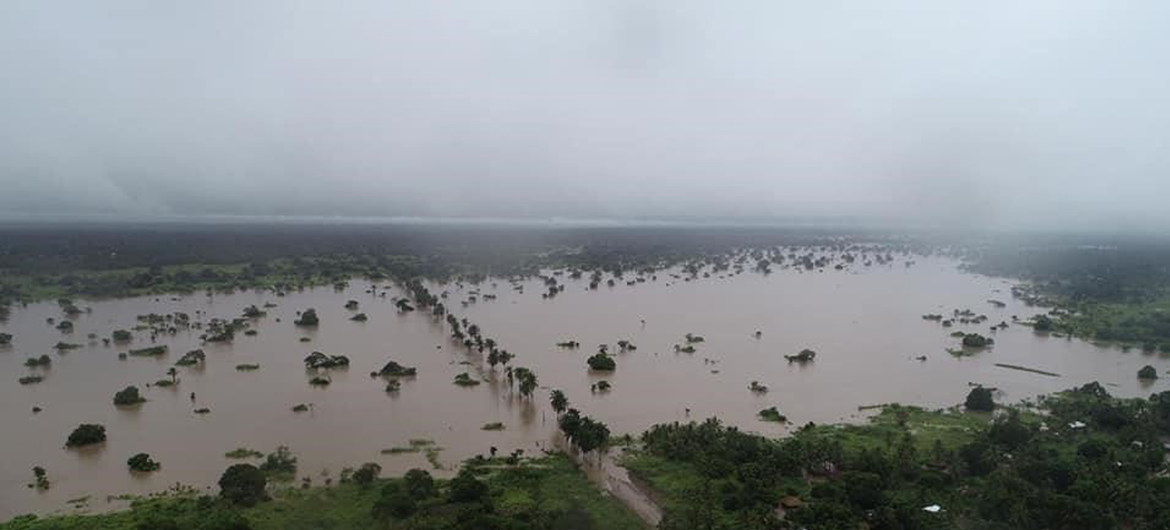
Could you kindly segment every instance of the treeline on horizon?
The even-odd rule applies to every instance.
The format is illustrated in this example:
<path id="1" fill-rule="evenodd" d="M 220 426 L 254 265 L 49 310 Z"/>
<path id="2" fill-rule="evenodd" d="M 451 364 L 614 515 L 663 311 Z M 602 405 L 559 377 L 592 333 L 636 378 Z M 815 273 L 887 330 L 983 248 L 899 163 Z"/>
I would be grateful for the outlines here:
<path id="1" fill-rule="evenodd" d="M 1062 306 L 1092 318 L 1056 319 L 1063 332 L 1097 339 L 1170 345 L 1170 317 L 1150 307 L 1133 314 L 1123 314 L 1091 304 L 1141 305 L 1166 300 L 1170 281 L 1170 240 L 1079 235 L 996 236 L 847 230 L 838 228 L 696 227 L 561 227 L 481 225 L 261 224 L 171 224 L 157 225 L 107 223 L 86 225 L 20 224 L 0 226 L 0 308 L 16 302 L 63 296 L 108 297 L 215 289 L 263 288 L 288 289 L 339 281 L 355 276 L 402 281 L 420 277 L 444 280 L 459 277 L 532 275 L 548 265 L 614 273 L 654 268 L 726 254 L 735 250 L 809 246 L 843 249 L 855 243 L 878 243 L 893 249 L 921 253 L 943 253 L 961 258 L 973 272 L 1028 280 L 1037 288 L 1042 305 Z"/>
<path id="2" fill-rule="evenodd" d="M 286 224 L 256 225 L 170 225 L 160 226 L 106 224 L 91 226 L 35 225 L 0 227 L 0 269 L 11 281 L 0 281 L 0 304 L 57 296 L 103 297 L 202 289 L 290 286 L 325 283 L 354 276 L 403 280 L 419 277 L 446 279 L 458 276 L 531 275 L 544 266 L 569 266 L 612 273 L 668 264 L 738 249 L 821 243 L 843 235 L 831 231 L 721 228 L 558 228 L 485 226 Z"/>

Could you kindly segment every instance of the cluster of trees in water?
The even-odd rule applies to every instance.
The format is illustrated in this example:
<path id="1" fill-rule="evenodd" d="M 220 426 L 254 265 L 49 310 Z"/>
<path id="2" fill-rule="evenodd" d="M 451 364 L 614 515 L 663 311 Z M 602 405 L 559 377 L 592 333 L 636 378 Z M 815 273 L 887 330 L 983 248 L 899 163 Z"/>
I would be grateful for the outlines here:
<path id="1" fill-rule="evenodd" d="M 1170 522 L 1170 476 L 1163 441 L 1170 432 L 1170 391 L 1144 399 L 1114 399 L 1097 382 L 1043 399 L 1039 410 L 1009 408 L 986 423 L 963 429 L 953 424 L 935 433 L 910 419 L 912 415 L 940 415 L 911 409 L 895 409 L 893 422 L 849 428 L 807 425 L 790 437 L 778 441 L 742 432 L 712 419 L 702 423 L 656 425 L 641 436 L 646 454 L 684 465 L 691 475 L 690 485 L 672 498 L 661 529 L 801 528 L 820 529 L 1050 528 L 1143 529 L 1165 528 Z M 974 392 L 969 404 L 990 398 L 990 393 Z M 777 518 L 782 505 L 784 524 Z"/>
<path id="2" fill-rule="evenodd" d="M 589 270 L 595 289 L 605 273 L 612 277 L 606 282 L 612 286 L 627 273 L 644 273 L 672 265 L 691 262 L 692 273 L 702 264 L 713 265 L 716 270 L 727 270 L 728 255 L 744 249 L 813 246 L 843 250 L 851 245 L 848 235 L 840 231 L 706 228 L 590 228 L 550 230 L 539 228 L 473 228 L 406 226 L 298 225 L 257 225 L 146 227 L 114 224 L 79 227 L 25 225 L 0 227 L 0 269 L 9 279 L 0 282 L 0 305 L 58 295 L 106 296 L 262 287 L 280 292 L 340 281 L 353 276 L 407 280 L 419 278 L 482 280 L 489 273 L 496 276 L 534 276 L 547 267 L 573 268 L 576 279 Z M 867 234 L 897 252 L 925 249 L 884 235 Z M 757 260 L 775 259 L 783 254 L 759 252 L 743 256 L 741 268 L 756 268 Z M 791 255 L 792 261 L 817 266 L 810 254 Z M 565 287 L 551 284 L 549 295 Z"/>

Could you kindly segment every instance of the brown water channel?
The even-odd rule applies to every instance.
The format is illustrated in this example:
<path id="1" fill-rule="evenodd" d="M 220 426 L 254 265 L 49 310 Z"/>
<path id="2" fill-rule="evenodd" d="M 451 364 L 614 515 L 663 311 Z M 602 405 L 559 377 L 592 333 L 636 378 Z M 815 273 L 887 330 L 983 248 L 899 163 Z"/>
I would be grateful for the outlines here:
<path id="1" fill-rule="evenodd" d="M 433 468 L 422 453 L 382 454 L 383 449 L 407 446 L 410 439 L 433 439 L 446 472 L 474 454 L 552 446 L 555 417 L 547 404 L 549 388 L 561 388 L 582 412 L 606 422 L 614 433 L 636 433 L 657 422 L 715 417 L 745 429 L 779 436 L 789 427 L 757 420 L 757 411 L 775 405 L 796 424 L 856 420 L 861 405 L 897 402 L 936 407 L 961 403 L 972 381 L 1000 388 L 1000 401 L 1012 401 L 1100 379 L 1121 396 L 1148 395 L 1166 384 L 1142 385 L 1134 375 L 1143 364 L 1170 369 L 1168 360 L 1039 334 L 1018 325 L 995 334 L 996 346 L 968 357 L 954 357 L 944 350 L 958 345 L 951 330 L 988 332 L 988 325 L 1038 313 L 1010 297 L 1010 281 L 962 273 L 953 261 L 923 257 L 918 264 L 804 272 L 791 269 L 682 281 L 660 272 L 656 281 L 587 290 L 587 280 L 563 280 L 568 288 L 553 299 L 543 299 L 540 280 L 525 280 L 523 293 L 503 279 L 473 287 L 449 285 L 447 305 L 517 356 L 512 364 L 534 369 L 542 386 L 532 400 L 517 399 L 477 355 L 450 341 L 447 325 L 420 311 L 400 315 L 390 298 L 367 294 L 368 282 L 356 281 L 343 292 L 326 287 L 277 296 L 272 293 L 170 296 L 77 302 L 92 311 L 76 317 L 74 332 L 64 335 L 45 320 L 63 316 L 52 300 L 16 309 L 0 329 L 16 337 L 0 356 L 0 521 L 24 512 L 70 511 L 65 501 L 92 494 L 88 510 L 106 509 L 108 495 L 155 492 L 181 482 L 211 491 L 222 470 L 232 463 L 223 453 L 242 446 L 268 452 L 283 443 L 299 458 L 299 473 L 320 484 L 325 473 L 335 478 L 342 467 L 374 461 L 394 475 L 413 467 Z M 238 317 L 246 305 L 279 304 L 252 323 L 256 336 L 237 335 L 232 344 L 201 344 L 198 329 L 157 338 L 171 349 L 165 357 L 117 359 L 120 352 L 151 345 L 148 332 L 138 332 L 130 345 L 107 345 L 85 338 L 90 331 L 106 338 L 113 329 L 135 327 L 138 314 L 186 312 L 195 320 Z M 350 356 L 350 368 L 330 371 L 331 385 L 312 388 L 302 359 L 313 350 Z M 109 441 L 84 450 L 65 450 L 65 438 L 78 423 L 105 424 Z M 397 393 L 387 394 L 383 380 L 368 376 L 390 359 L 419 369 Z M 946 329 L 920 316 L 966 308 L 989 316 L 989 323 Z M 184 352 L 199 347 L 207 353 L 204 366 L 180 368 L 176 388 L 151 387 Z M 584 360 L 604 342 L 615 352 L 618 370 L 608 375 L 590 374 Z M 126 459 L 146 451 L 163 465 L 149 476 L 128 473 Z M 133 383 L 149 401 L 128 409 L 112 405 L 113 392 Z M 322 321 L 315 330 L 294 327 L 297 309 L 316 308 Z M 34 464 L 46 468 L 53 487 L 43 492 L 28 488 Z M 451 384 L 471 360 L 471 373 L 490 381 L 466 389 Z M 705 337 L 692 355 L 673 351 L 688 332 Z M 806 347 L 818 352 L 815 361 L 800 366 L 783 358 Z M 25 359 L 45 353 L 53 357 L 50 369 L 32 370 L 23 366 Z M 1060 374 L 1054 377 L 1000 368 L 995 363 L 1017 364 Z M 369 322 L 349 321 L 348 299 L 358 300 Z M 473 289 L 498 298 L 460 306 Z M 19 385 L 16 379 L 29 373 L 44 373 L 41 384 Z M 51 347 L 60 340 L 84 345 L 59 355 Z M 590 385 L 604 379 L 614 386 L 609 392 L 593 393 Z M 638 350 L 616 354 L 620 339 L 632 340 Z M 571 339 L 583 344 L 577 351 L 558 348 L 555 343 Z M 747 390 L 753 379 L 770 388 L 764 395 Z M 295 413 L 290 408 L 299 403 L 313 404 L 311 412 Z M 241 363 L 259 363 L 259 371 L 237 372 Z M 503 431 L 481 430 L 488 422 L 504 422 Z M 212 410 L 203 416 L 192 411 L 203 406 Z"/>

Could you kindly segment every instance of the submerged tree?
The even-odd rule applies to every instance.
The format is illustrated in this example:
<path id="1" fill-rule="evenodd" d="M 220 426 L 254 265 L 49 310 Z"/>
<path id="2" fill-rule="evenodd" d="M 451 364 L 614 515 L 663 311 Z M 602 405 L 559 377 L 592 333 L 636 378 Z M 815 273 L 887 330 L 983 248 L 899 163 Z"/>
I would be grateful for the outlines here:
<path id="1" fill-rule="evenodd" d="M 567 398 L 563 391 L 556 389 L 550 393 L 550 403 L 556 414 L 561 415 L 567 408 L 569 403 Z"/>
<path id="2" fill-rule="evenodd" d="M 982 348 L 987 347 L 993 344 L 994 340 L 976 333 L 968 333 L 963 335 L 962 344 L 964 347 L 975 348 Z"/>
<path id="3" fill-rule="evenodd" d="M 413 367 L 406 367 L 392 360 L 386 363 L 378 373 L 378 375 L 396 377 L 413 376 L 417 374 L 417 369 Z"/>
<path id="4" fill-rule="evenodd" d="M 81 424 L 68 436 L 66 447 L 79 447 L 104 442 L 106 439 L 106 430 L 104 426 L 99 424 Z"/>
<path id="5" fill-rule="evenodd" d="M 319 319 L 314 308 L 309 308 L 300 313 L 300 318 L 294 321 L 294 324 L 298 326 L 309 327 L 317 326 L 319 323 Z"/>
<path id="6" fill-rule="evenodd" d="M 138 404 L 144 402 L 145 400 L 140 394 L 139 389 L 135 386 L 131 385 L 116 393 L 113 399 L 113 403 L 118 406 L 125 406 Z"/>
<path id="7" fill-rule="evenodd" d="M 128 459 L 127 464 L 131 471 L 142 472 L 152 472 L 158 470 L 161 466 L 146 453 L 138 453 Z"/>
<path id="8" fill-rule="evenodd" d="M 587 359 L 587 363 L 590 369 L 597 371 L 612 371 L 616 369 L 616 363 L 614 359 L 606 354 L 600 352 Z"/>
<path id="9" fill-rule="evenodd" d="M 50 483 L 48 479 L 46 470 L 42 467 L 38 466 L 34 466 L 33 471 L 35 479 L 35 487 L 39 490 L 45 490 L 50 487 Z"/>
<path id="10" fill-rule="evenodd" d="M 789 363 L 796 362 L 803 364 L 814 360 L 816 356 L 816 352 L 807 348 L 794 355 L 787 355 L 783 356 L 788 360 Z"/>
<path id="11" fill-rule="evenodd" d="M 519 392 L 522 397 L 530 397 L 537 386 L 537 375 L 528 368 L 520 367 L 514 369 L 514 376 L 519 383 L 518 388 Z"/>

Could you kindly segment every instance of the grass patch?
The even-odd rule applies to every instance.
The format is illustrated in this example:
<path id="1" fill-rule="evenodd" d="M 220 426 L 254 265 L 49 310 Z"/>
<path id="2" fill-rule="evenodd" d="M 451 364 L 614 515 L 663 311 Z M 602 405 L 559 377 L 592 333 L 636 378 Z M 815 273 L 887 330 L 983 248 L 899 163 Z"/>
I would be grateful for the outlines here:
<path id="1" fill-rule="evenodd" d="M 275 490 L 272 500 L 250 508 L 235 508 L 211 499 L 205 500 L 189 493 L 134 500 L 129 510 L 102 514 L 45 517 L 22 516 L 0 525 L 0 530 L 140 530 L 144 528 L 178 528 L 182 529 L 237 528 L 229 525 L 213 526 L 212 522 L 243 518 L 253 530 L 390 530 L 455 528 L 456 518 L 468 509 L 483 511 L 483 506 L 453 503 L 449 499 L 449 480 L 436 480 L 438 495 L 419 502 L 419 510 L 413 517 L 376 521 L 371 517 L 371 509 L 386 485 L 403 483 L 401 478 L 378 479 L 366 488 L 352 482 L 331 487 L 314 487 L 306 489 L 284 488 Z M 566 455 L 554 454 L 513 466 L 485 466 L 477 472 L 487 487 L 492 513 L 504 520 L 506 528 L 568 528 L 588 530 L 646 530 L 640 520 L 611 497 L 602 494 Z M 546 521 L 544 525 L 534 526 L 533 521 Z"/>

